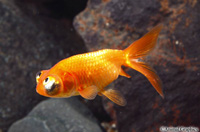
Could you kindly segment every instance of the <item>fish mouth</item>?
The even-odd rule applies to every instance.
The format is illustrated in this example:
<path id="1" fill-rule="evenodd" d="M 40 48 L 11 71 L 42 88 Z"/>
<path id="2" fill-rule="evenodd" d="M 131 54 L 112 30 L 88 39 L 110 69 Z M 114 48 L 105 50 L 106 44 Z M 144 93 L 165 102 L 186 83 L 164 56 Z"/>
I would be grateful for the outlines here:
<path id="1" fill-rule="evenodd" d="M 48 96 L 44 93 L 46 92 L 37 86 L 36 88 L 36 92 L 41 95 L 44 96 Z"/>
<path id="2" fill-rule="evenodd" d="M 36 91 L 38 94 L 38 89 L 36 87 Z"/>

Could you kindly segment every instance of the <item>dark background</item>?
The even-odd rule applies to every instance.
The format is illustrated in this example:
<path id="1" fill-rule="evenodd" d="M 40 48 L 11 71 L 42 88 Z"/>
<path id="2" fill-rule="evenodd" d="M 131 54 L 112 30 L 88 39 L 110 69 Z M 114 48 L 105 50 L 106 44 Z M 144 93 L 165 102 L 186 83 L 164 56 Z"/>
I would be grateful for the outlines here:
<path id="1" fill-rule="evenodd" d="M 153 27 L 160 23 L 164 25 L 162 32 L 160 34 L 158 44 L 153 52 L 145 58 L 148 63 L 153 66 L 162 80 L 165 98 L 161 98 L 143 75 L 133 70 L 125 70 L 133 77 L 129 79 L 122 77 L 113 82 L 112 86 L 120 90 L 127 100 L 127 105 L 124 107 L 117 106 L 106 99 L 98 97 L 92 101 L 88 101 L 84 100 L 80 97 L 77 98 L 91 110 L 93 115 L 97 120 L 97 124 L 103 126 L 101 131 L 137 132 L 148 131 L 159 131 L 160 126 L 193 126 L 200 127 L 200 116 L 199 112 L 200 104 L 200 60 L 200 48 L 199 44 L 200 40 L 200 2 L 196 0 L 141 0 L 75 0 L 71 1 L 67 0 L 0 0 L 0 132 L 6 132 L 12 124 L 26 116 L 38 103 L 48 98 L 42 97 L 35 92 L 35 75 L 38 71 L 52 67 L 55 63 L 65 58 L 75 54 L 106 48 L 112 48 L 123 49 L 135 40 L 141 37 Z M 24 127 L 22 124 L 17 127 Z"/>

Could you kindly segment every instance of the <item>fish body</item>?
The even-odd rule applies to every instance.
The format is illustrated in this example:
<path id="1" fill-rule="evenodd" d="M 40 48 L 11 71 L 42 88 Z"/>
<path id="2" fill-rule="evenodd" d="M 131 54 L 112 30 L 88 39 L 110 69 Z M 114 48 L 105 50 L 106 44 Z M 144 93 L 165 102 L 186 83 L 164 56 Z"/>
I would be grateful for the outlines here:
<path id="1" fill-rule="evenodd" d="M 159 78 L 151 67 L 149 67 L 146 63 L 138 61 L 138 58 L 142 57 L 146 55 L 154 48 L 160 31 L 162 26 L 157 26 L 143 37 L 132 44 L 127 48 L 125 50 L 107 49 L 100 50 L 98 51 L 75 55 L 60 61 L 50 69 L 39 72 L 36 76 L 37 85 L 36 89 L 38 93 L 44 96 L 53 97 L 69 97 L 79 95 L 87 99 L 94 99 L 98 93 L 98 95 L 103 95 L 107 97 L 114 102 L 122 106 L 126 105 L 126 101 L 119 91 L 112 89 L 105 89 L 105 87 L 118 78 L 119 74 L 120 75 L 130 78 L 131 76 L 124 72 L 121 67 L 124 66 L 132 68 L 140 72 L 147 77 L 147 78 L 161 96 L 163 96 L 161 82 Z"/>

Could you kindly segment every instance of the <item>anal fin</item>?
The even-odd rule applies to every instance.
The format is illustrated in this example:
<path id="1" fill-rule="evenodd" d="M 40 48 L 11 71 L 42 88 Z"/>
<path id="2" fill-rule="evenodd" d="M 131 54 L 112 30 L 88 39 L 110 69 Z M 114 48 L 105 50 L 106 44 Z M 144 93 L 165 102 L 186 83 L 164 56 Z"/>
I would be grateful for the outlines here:
<path id="1" fill-rule="evenodd" d="M 122 68 L 119 74 L 122 76 L 124 76 L 128 78 L 131 78 L 131 76 L 125 72 L 124 71 Z"/>
<path id="2" fill-rule="evenodd" d="M 102 91 L 102 94 L 115 103 L 121 106 L 125 106 L 126 105 L 126 101 L 124 97 L 123 97 L 119 91 L 111 89 L 107 89 L 109 90 Z"/>
<path id="3" fill-rule="evenodd" d="M 84 98 L 90 100 L 94 99 L 96 96 L 98 92 L 98 88 L 96 86 L 92 85 L 93 86 L 90 86 L 86 88 L 78 90 L 79 94 Z"/>

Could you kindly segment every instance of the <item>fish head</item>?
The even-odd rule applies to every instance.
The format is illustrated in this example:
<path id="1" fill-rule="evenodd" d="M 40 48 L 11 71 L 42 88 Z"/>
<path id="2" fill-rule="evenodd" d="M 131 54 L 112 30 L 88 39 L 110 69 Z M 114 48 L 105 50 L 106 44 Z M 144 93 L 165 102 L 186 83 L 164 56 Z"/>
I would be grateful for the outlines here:
<path id="1" fill-rule="evenodd" d="M 62 94 L 63 88 L 63 82 L 61 78 L 60 79 L 59 75 L 55 74 L 49 72 L 49 70 L 45 70 L 38 72 L 36 75 L 36 80 L 37 84 L 36 89 L 37 93 L 39 93 L 41 95 L 48 97 L 58 97 Z"/>

